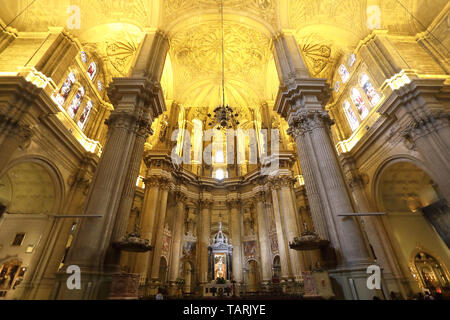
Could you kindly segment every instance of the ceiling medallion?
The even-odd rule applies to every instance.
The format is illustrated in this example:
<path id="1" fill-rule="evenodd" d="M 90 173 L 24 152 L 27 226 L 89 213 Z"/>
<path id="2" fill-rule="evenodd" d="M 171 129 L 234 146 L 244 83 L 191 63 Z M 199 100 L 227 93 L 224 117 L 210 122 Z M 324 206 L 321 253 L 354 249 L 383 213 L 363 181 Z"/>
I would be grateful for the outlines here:
<path id="1" fill-rule="evenodd" d="M 224 37 L 224 19 L 223 4 L 223 0 L 222 0 L 220 4 L 222 36 L 222 100 L 222 104 L 218 106 L 214 109 L 213 114 L 208 113 L 209 122 L 209 126 L 218 130 L 222 130 L 234 128 L 240 124 L 238 120 L 238 113 L 233 110 L 230 106 L 225 104 L 225 70 Z"/>

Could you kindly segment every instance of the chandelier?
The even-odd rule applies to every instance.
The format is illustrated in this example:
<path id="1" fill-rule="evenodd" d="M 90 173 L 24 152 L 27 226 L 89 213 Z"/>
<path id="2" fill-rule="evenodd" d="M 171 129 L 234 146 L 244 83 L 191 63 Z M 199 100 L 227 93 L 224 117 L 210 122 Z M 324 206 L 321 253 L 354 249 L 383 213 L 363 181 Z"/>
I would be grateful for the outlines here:
<path id="1" fill-rule="evenodd" d="M 238 120 L 238 113 L 233 110 L 230 106 L 225 104 L 225 71 L 224 38 L 224 19 L 223 4 L 223 0 L 220 3 L 221 14 L 222 48 L 222 104 L 217 106 L 214 110 L 212 114 L 208 113 L 209 122 L 209 126 L 218 130 L 233 128 L 240 124 Z"/>

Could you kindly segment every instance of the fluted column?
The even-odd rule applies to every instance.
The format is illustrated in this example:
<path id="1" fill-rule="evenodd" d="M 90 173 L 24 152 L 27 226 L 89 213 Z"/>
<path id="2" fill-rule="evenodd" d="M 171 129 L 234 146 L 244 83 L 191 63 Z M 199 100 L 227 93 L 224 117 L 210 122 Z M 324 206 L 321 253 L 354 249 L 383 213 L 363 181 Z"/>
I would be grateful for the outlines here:
<path id="1" fill-rule="evenodd" d="M 242 249 L 241 244 L 242 243 L 241 236 L 241 225 L 240 204 L 238 201 L 230 201 L 228 204 L 231 210 L 231 234 L 233 250 L 232 261 L 232 272 L 233 278 L 237 283 L 241 283 L 243 281 L 242 274 L 242 260 L 241 253 Z"/>
<path id="2" fill-rule="evenodd" d="M 111 240 L 113 247 L 115 242 L 119 242 L 126 234 L 136 189 L 136 184 L 144 151 L 144 143 L 152 132 L 149 122 L 141 118 L 136 129 L 136 135 L 133 147 L 130 156 L 130 165 L 126 176 L 125 177 L 124 187 L 117 214 Z M 116 272 L 120 271 L 120 250 L 119 252 L 112 247 L 110 260 L 108 261 Z"/>
<path id="3" fill-rule="evenodd" d="M 329 259 L 327 265 L 330 269 L 330 275 L 336 279 L 344 292 L 345 297 L 352 298 L 355 291 L 360 299 L 371 298 L 374 294 L 368 290 L 363 277 L 367 267 L 372 261 L 368 253 L 363 235 L 356 220 L 352 217 L 339 215 L 354 213 L 351 197 L 347 189 L 337 157 L 337 153 L 330 136 L 330 128 L 332 121 L 324 107 L 330 98 L 330 90 L 324 79 L 315 79 L 309 76 L 309 72 L 305 65 L 294 35 L 290 30 L 273 37 L 274 47 L 274 54 L 281 85 L 275 103 L 275 110 L 288 121 L 289 129 L 295 140 L 298 148 L 300 164 L 305 171 L 304 178 L 311 209 L 319 233 L 324 236 L 325 219 L 331 247 L 336 255 L 336 259 Z M 336 260 L 337 266 L 332 265 L 332 260 Z"/>
<path id="4" fill-rule="evenodd" d="M 140 230 L 141 238 L 149 240 L 153 248 L 154 246 L 154 232 L 156 215 L 156 211 L 159 203 L 160 188 L 160 183 L 158 177 L 150 176 L 144 179 L 145 189 L 142 212 L 140 216 L 139 226 Z M 136 254 L 136 261 L 134 267 L 134 272 L 140 274 L 143 281 L 145 281 L 152 261 L 153 251 L 142 253 Z"/>
<path id="5" fill-rule="evenodd" d="M 167 207 L 168 192 L 170 187 L 167 181 L 160 186 L 161 190 L 160 207 L 159 213 L 156 218 L 157 222 L 155 232 L 155 236 L 152 237 L 155 239 L 154 246 L 153 255 L 153 259 L 151 271 L 151 278 L 152 282 L 160 282 L 159 275 L 160 263 L 163 243 L 164 229 Z"/>
<path id="6" fill-rule="evenodd" d="M 181 248 L 183 237 L 184 232 L 183 231 L 185 223 L 185 206 L 186 196 L 179 192 L 176 196 L 177 209 L 174 224 L 174 228 L 172 244 L 171 253 L 171 259 L 169 273 L 169 280 L 172 286 L 174 286 L 179 275 L 180 260 L 181 252 Z"/>
<path id="7" fill-rule="evenodd" d="M 128 171 L 129 157 L 132 142 L 134 142 L 134 131 L 136 127 L 138 118 L 133 112 L 118 112 L 110 116 L 108 121 L 109 129 L 108 137 L 92 184 L 85 211 L 85 215 L 99 215 L 99 218 L 88 218 L 83 220 L 76 236 L 68 258 L 68 263 L 80 266 L 82 270 L 99 270 L 106 253 L 106 249 L 109 245 L 111 235 L 115 218 L 113 214 L 117 209 L 118 201 L 122 192 L 124 175 Z M 121 153 L 116 151 L 121 149 Z"/>
<path id="8" fill-rule="evenodd" d="M 280 192 L 281 198 L 281 202 L 284 215 L 284 221 L 285 231 L 287 238 L 287 242 L 293 241 L 294 238 L 300 235 L 298 228 L 294 199 L 292 198 L 292 194 L 291 189 L 293 182 L 291 178 L 287 177 L 283 177 L 281 180 L 281 186 Z M 304 265 L 302 253 L 298 251 L 290 249 L 289 254 L 291 265 L 292 272 L 295 278 L 299 281 L 302 277 L 302 271 L 304 271 Z"/>
<path id="9" fill-rule="evenodd" d="M 350 266 L 366 265 L 370 260 L 360 228 L 353 217 L 338 217 L 338 214 L 355 212 L 352 205 L 338 161 L 336 151 L 333 146 L 328 131 L 331 121 L 326 111 L 299 109 L 294 113 L 291 113 L 289 120 L 291 130 L 297 142 L 306 138 L 310 142 L 307 146 L 307 153 L 317 156 L 312 176 L 305 175 L 305 185 L 312 183 L 318 183 L 320 186 L 320 194 L 327 221 L 331 235 L 330 239 L 333 247 L 336 252 L 339 264 Z M 303 162 L 304 154 L 300 152 L 299 156 L 301 164 Z M 311 182 L 309 179 L 316 180 Z M 310 203 L 311 207 L 315 204 Z"/>
<path id="10" fill-rule="evenodd" d="M 361 220 L 367 235 L 369 242 L 372 246 L 379 264 L 383 269 L 384 278 L 388 283 L 390 291 L 394 288 L 394 291 L 400 291 L 406 299 L 409 287 L 401 282 L 406 280 L 403 275 L 398 261 L 380 217 L 378 216 L 363 216 Z M 348 154 L 342 154 L 341 158 L 347 183 L 352 193 L 353 198 L 358 211 L 362 213 L 367 213 L 374 212 L 364 190 L 364 186 L 367 182 L 363 175 L 360 174 L 352 157 Z"/>
<path id="11" fill-rule="evenodd" d="M 271 189 L 272 197 L 273 208 L 274 212 L 276 229 L 277 234 L 278 248 L 280 257 L 281 269 L 281 278 L 284 280 L 288 280 L 290 276 L 289 263 L 287 251 L 287 245 L 283 228 L 284 223 L 283 222 L 283 218 L 280 209 L 279 198 L 278 193 L 280 189 L 280 184 L 276 181 L 272 181 L 270 188 Z"/>
<path id="12" fill-rule="evenodd" d="M 260 249 L 261 258 L 262 278 L 262 283 L 266 284 L 272 281 L 272 265 L 270 247 L 269 232 L 268 223 L 264 208 L 265 202 L 265 192 L 259 192 L 256 196 L 256 209 L 257 213 L 258 233 Z"/>
<path id="13" fill-rule="evenodd" d="M 211 230 L 211 208 L 212 202 L 203 198 L 200 202 L 201 210 L 201 223 L 200 234 L 198 238 L 200 254 L 200 283 L 208 283 L 208 268 L 209 264 L 208 259 L 208 251 L 209 241 Z"/>

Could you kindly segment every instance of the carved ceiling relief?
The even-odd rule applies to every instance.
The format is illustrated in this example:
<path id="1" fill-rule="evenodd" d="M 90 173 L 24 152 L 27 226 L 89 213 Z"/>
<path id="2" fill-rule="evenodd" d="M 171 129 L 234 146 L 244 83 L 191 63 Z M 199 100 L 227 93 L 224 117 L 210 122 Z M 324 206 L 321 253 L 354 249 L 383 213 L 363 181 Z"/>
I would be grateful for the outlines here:
<path id="1" fill-rule="evenodd" d="M 94 43 L 83 43 L 83 47 L 96 52 L 101 58 L 106 69 L 107 78 L 105 82 L 109 83 L 113 77 L 122 77 L 127 76 L 132 65 L 140 40 L 141 42 L 140 35 L 129 33 L 125 31 L 120 31 L 122 32 L 112 34 L 103 41 Z"/>
<path id="2" fill-rule="evenodd" d="M 246 11 L 259 17 L 273 25 L 276 23 L 277 17 L 275 0 L 227 0 L 223 2 L 225 10 L 229 9 L 239 11 Z M 169 21 L 180 14 L 182 11 L 195 10 L 219 9 L 220 4 L 220 0 L 165 0 L 164 5 L 165 21 Z"/>
<path id="3" fill-rule="evenodd" d="M 326 0 L 317 0 L 313 1 L 305 0 L 289 0 L 289 16 L 291 27 L 298 30 L 309 25 L 318 24 L 324 24 L 331 25 L 347 29 L 362 36 L 366 30 L 365 22 L 366 0 L 348 0 L 344 1 Z"/>
<path id="4" fill-rule="evenodd" d="M 333 75 L 337 63 L 343 53 L 338 47 L 334 46 L 330 41 L 326 41 L 316 34 L 313 34 L 299 39 L 299 46 L 306 64 L 312 76 L 316 78 L 326 78 L 331 79 Z"/>
<path id="5" fill-rule="evenodd" d="M 222 42 L 221 27 L 218 22 L 198 25 L 178 33 L 170 40 L 171 56 L 175 71 L 175 95 L 181 95 L 190 90 L 196 90 L 201 92 L 193 92 L 198 97 L 207 90 L 208 96 L 212 96 L 215 104 L 220 96 L 220 92 L 222 72 Z M 241 82 L 263 95 L 265 82 L 265 74 L 270 57 L 271 59 L 270 41 L 267 37 L 255 30 L 237 23 L 226 23 L 224 32 L 225 52 L 225 71 L 226 85 L 227 99 L 240 94 L 241 90 L 251 91 L 243 88 Z M 193 89 L 197 81 L 204 81 L 199 85 L 203 88 Z M 177 97 L 184 103 L 183 98 Z"/>
<path id="6" fill-rule="evenodd" d="M 123 21 L 133 22 L 139 25 L 144 26 L 149 25 L 150 21 L 150 8 L 152 0 L 84 0 L 45 0 L 37 1 L 29 7 L 30 1 L 26 0 L 17 0 L 13 6 L 9 1 L 7 6 L 11 11 L 11 19 L 18 15 L 17 13 L 26 10 L 23 14 L 18 17 L 13 26 L 21 30 L 28 30 L 35 31 L 39 30 L 46 31 L 49 26 L 66 26 L 69 17 L 68 8 L 73 5 L 80 7 L 81 21 L 81 30 L 71 30 L 72 32 L 83 31 L 100 24 Z"/>

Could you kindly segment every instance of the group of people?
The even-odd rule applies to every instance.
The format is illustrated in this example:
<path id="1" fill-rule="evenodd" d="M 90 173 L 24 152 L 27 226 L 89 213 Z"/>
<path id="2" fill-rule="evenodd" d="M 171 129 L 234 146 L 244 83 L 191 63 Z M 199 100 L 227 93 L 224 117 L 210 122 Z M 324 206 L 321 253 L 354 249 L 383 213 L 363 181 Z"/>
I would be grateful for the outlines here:
<path id="1" fill-rule="evenodd" d="M 420 292 L 416 295 L 412 296 L 409 296 L 406 300 L 443 300 L 443 296 L 441 293 L 437 292 L 434 294 L 432 294 L 428 291 L 423 292 L 425 293 Z M 399 293 L 396 293 L 392 291 L 390 293 L 390 300 L 405 300 Z M 382 299 L 377 296 L 373 296 L 373 300 L 380 300 Z"/>

